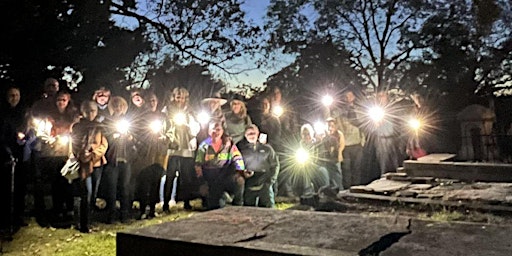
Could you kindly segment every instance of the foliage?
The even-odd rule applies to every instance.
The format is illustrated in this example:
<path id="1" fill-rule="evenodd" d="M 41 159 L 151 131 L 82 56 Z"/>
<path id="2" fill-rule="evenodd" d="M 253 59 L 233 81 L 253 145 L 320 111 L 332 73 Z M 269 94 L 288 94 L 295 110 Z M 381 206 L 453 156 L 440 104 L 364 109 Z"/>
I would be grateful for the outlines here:
<path id="1" fill-rule="evenodd" d="M 68 67 L 81 72 L 84 76 L 84 83 L 97 86 L 122 79 L 123 75 L 119 68 L 128 66 L 137 54 L 146 47 L 141 34 L 138 30 L 130 31 L 116 27 L 110 19 L 109 6 L 108 1 L 79 1 L 75 0 L 61 1 L 7 0 L 0 3 L 0 22 L 3 33 L 3 39 L 0 45 L 0 63 L 4 71 L 2 79 L 13 81 L 24 89 L 32 88 L 42 82 L 46 77 L 51 76 L 59 78 L 64 68 Z M 37 92 L 37 90 L 26 90 L 30 92 Z"/>
<path id="2" fill-rule="evenodd" d="M 336 45 L 344 48 L 351 53 L 356 70 L 363 75 L 365 84 L 376 90 L 395 86 L 392 82 L 396 80 L 395 76 L 396 70 L 410 58 L 412 51 L 417 48 L 409 42 L 402 40 L 401 34 L 417 32 L 419 23 L 426 15 L 417 1 L 407 1 L 367 0 L 359 1 L 313 0 L 293 1 L 273 0 L 269 9 L 266 30 L 273 31 L 271 39 L 269 43 L 271 48 L 283 47 L 285 52 L 295 52 L 311 41 L 320 38 L 331 38 Z"/>
<path id="3" fill-rule="evenodd" d="M 402 82 L 407 84 L 428 86 L 431 90 L 435 90 L 439 93 L 443 93 L 453 98 L 464 99 L 463 101 L 457 101 L 462 105 L 467 104 L 469 99 L 477 92 L 481 94 L 488 94 L 487 90 L 493 90 L 497 83 L 491 81 L 496 79 L 497 72 L 503 74 L 503 68 L 499 71 L 508 55 L 512 49 L 511 45 L 512 39 L 509 35 L 511 27 L 505 23 L 506 3 L 502 1 L 482 0 L 469 2 L 465 0 L 455 1 L 440 1 L 431 7 L 436 13 L 428 17 L 423 24 L 419 34 L 412 36 L 407 36 L 414 44 L 423 49 L 421 59 L 410 65 L 404 73 L 409 78 Z"/>
<path id="4" fill-rule="evenodd" d="M 322 40 L 332 40 L 334 45 L 349 52 L 355 70 L 364 78 L 363 85 L 375 90 L 399 88 L 411 92 L 419 91 L 439 96 L 444 94 L 469 100 L 477 92 L 481 95 L 487 95 L 511 82 L 509 74 L 511 45 L 511 2 L 503 0 L 462 0 L 452 1 L 444 0 L 422 1 L 386 0 L 341 1 L 331 0 L 300 0 L 293 1 L 273 0 L 267 14 L 266 30 L 271 32 L 268 49 L 281 49 L 287 53 L 298 53 L 312 42 Z M 457 101 L 461 104 L 467 104 L 467 101 Z"/>
<path id="5" fill-rule="evenodd" d="M 195 62 L 200 65 L 212 68 L 217 68 L 231 74 L 242 72 L 231 62 L 234 58 L 247 54 L 255 53 L 260 47 L 258 40 L 260 28 L 245 22 L 244 17 L 245 13 L 241 10 L 239 1 L 225 0 L 216 1 L 200 0 L 182 0 L 176 1 L 166 0 L 162 1 L 158 0 L 136 1 L 112 1 L 110 12 L 123 18 L 132 18 L 138 22 L 138 28 L 144 29 L 146 37 L 153 42 L 153 52 L 164 52 L 168 54 L 178 56 L 180 64 L 185 65 Z"/>
<path id="6" fill-rule="evenodd" d="M 361 90 L 362 82 L 360 76 L 353 67 L 355 65 L 351 59 L 351 54 L 344 49 L 340 49 L 331 41 L 314 41 L 304 46 L 304 48 L 299 50 L 295 62 L 291 64 L 269 78 L 266 84 L 269 86 L 277 86 L 286 90 L 289 96 L 295 97 L 305 92 L 317 89 L 328 89 L 343 90 L 348 87 L 351 88 L 357 88 Z"/>

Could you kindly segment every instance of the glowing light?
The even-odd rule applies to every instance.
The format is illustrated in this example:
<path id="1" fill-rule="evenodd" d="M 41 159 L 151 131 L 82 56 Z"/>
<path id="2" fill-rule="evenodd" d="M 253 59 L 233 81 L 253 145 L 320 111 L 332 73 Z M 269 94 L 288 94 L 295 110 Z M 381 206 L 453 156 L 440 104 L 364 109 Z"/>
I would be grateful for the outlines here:
<path id="1" fill-rule="evenodd" d="M 327 129 L 327 124 L 325 122 L 317 121 L 318 122 L 314 123 L 314 127 L 313 125 L 316 134 L 325 134 L 325 133 Z"/>
<path id="2" fill-rule="evenodd" d="M 181 113 L 178 113 L 174 116 L 173 121 L 178 125 L 183 125 L 187 123 L 187 118 L 185 114 L 180 112 Z"/>
<path id="3" fill-rule="evenodd" d="M 273 114 L 278 117 L 279 117 L 284 113 L 284 109 L 280 106 L 274 106 L 272 109 Z"/>
<path id="4" fill-rule="evenodd" d="M 60 145 L 64 145 L 63 146 L 68 144 L 70 140 L 70 137 L 66 135 L 62 136 L 59 136 L 58 138 L 58 142 Z"/>
<path id="5" fill-rule="evenodd" d="M 210 116 L 207 112 L 203 111 L 201 111 L 198 115 L 197 117 L 199 122 L 202 124 L 207 124 L 210 120 Z"/>
<path id="6" fill-rule="evenodd" d="M 416 131 L 420 129 L 421 125 L 421 121 L 419 119 L 415 118 L 411 118 L 408 122 L 409 127 L 413 128 L 412 129 Z"/>
<path id="7" fill-rule="evenodd" d="M 130 123 L 128 121 L 123 119 L 124 120 L 119 120 L 116 124 L 116 129 L 119 133 L 124 134 L 128 133 L 130 127 Z"/>
<path id="8" fill-rule="evenodd" d="M 373 106 L 375 107 L 370 108 L 368 113 L 370 117 L 373 121 L 378 122 L 382 121 L 384 119 L 385 113 L 384 109 L 378 106 Z"/>
<path id="9" fill-rule="evenodd" d="M 150 130 L 154 133 L 158 133 L 162 132 L 163 126 L 163 122 L 159 120 L 155 120 L 151 122 L 149 126 Z"/>
<path id="10" fill-rule="evenodd" d="M 39 119 L 33 119 L 36 130 L 36 136 L 49 136 L 50 133 L 51 135 L 51 130 L 53 126 L 52 123 L 47 120 Z"/>
<path id="11" fill-rule="evenodd" d="M 301 164 L 305 164 L 309 159 L 309 152 L 303 148 L 300 148 L 296 151 L 295 156 L 295 157 L 298 163 Z"/>
<path id="12" fill-rule="evenodd" d="M 334 100 L 330 95 L 325 95 L 322 99 L 322 104 L 327 107 L 331 106 L 333 104 Z"/>
<path id="13" fill-rule="evenodd" d="M 17 136 L 19 140 L 23 140 L 25 138 L 25 134 L 21 132 L 19 132 L 18 131 Z"/>

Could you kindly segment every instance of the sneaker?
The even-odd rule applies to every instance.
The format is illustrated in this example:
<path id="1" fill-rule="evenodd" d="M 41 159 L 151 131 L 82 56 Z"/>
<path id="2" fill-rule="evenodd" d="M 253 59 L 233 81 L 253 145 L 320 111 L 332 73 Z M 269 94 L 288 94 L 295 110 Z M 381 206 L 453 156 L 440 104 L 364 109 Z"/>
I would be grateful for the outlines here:
<path id="1" fill-rule="evenodd" d="M 169 207 L 173 207 L 177 205 L 177 202 L 173 199 L 172 198 L 169 202 Z"/>

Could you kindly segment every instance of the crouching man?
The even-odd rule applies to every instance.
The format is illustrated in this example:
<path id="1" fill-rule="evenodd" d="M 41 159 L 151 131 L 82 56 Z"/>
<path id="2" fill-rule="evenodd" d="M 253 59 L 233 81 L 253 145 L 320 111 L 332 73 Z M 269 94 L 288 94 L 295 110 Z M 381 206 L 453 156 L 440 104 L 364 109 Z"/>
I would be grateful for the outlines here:
<path id="1" fill-rule="evenodd" d="M 244 198 L 244 205 L 249 206 L 255 206 L 272 208 L 275 205 L 274 194 L 272 187 L 275 182 L 276 182 L 279 171 L 279 164 L 278 157 L 273 148 L 267 144 L 263 144 L 258 141 L 259 135 L 259 128 L 255 125 L 249 125 L 245 131 L 245 137 L 248 143 L 240 143 L 239 148 L 244 158 L 246 170 L 243 174 L 246 179 L 245 181 Z"/>

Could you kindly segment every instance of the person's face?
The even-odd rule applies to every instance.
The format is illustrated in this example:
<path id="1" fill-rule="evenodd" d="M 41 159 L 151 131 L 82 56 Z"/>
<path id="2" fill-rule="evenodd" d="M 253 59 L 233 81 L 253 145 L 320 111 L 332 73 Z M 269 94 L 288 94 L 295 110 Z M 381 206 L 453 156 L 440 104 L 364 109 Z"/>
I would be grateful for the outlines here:
<path id="1" fill-rule="evenodd" d="M 158 100 L 156 96 L 157 95 L 151 95 L 149 99 L 149 104 L 152 112 L 156 112 L 158 104 Z"/>
<path id="2" fill-rule="evenodd" d="M 114 116 L 118 116 L 122 115 L 123 112 L 123 108 L 121 104 L 114 104 L 112 110 L 113 108 L 113 114 Z"/>
<path id="3" fill-rule="evenodd" d="M 141 92 L 133 92 L 132 91 L 131 96 L 132 103 L 138 107 L 141 107 L 143 105 L 144 101 L 140 93 Z"/>
<path id="4" fill-rule="evenodd" d="M 231 109 L 234 114 L 239 114 L 241 111 L 243 102 L 237 100 L 233 100 L 233 102 L 231 104 Z"/>
<path id="5" fill-rule="evenodd" d="M 56 100 L 56 104 L 59 110 L 60 111 L 62 112 L 68 105 L 70 98 L 70 96 L 66 94 L 61 94 L 63 95 L 59 95 Z"/>
<path id="6" fill-rule="evenodd" d="M 7 92 L 7 100 L 10 106 L 12 107 L 16 107 L 18 104 L 20 100 L 20 92 L 18 89 L 12 88 Z"/>
<path id="7" fill-rule="evenodd" d="M 245 133 L 245 137 L 249 143 L 251 143 L 255 144 L 257 142 L 259 134 L 259 132 L 254 129 L 248 129 Z"/>
<path id="8" fill-rule="evenodd" d="M 210 126 L 209 130 L 209 134 L 212 138 L 213 139 L 218 139 L 222 137 L 224 130 L 221 124 L 217 124 Z"/>
<path id="9" fill-rule="evenodd" d="M 262 110 L 262 112 L 266 114 L 266 113 L 270 113 L 270 105 L 271 107 L 270 103 L 268 99 L 264 99 L 261 104 Z"/>
<path id="10" fill-rule="evenodd" d="M 219 108 L 220 108 L 220 104 L 219 101 L 215 100 L 210 100 L 208 103 L 210 110 L 211 111 L 213 112 L 214 111 Z"/>
<path id="11" fill-rule="evenodd" d="M 46 92 L 53 95 L 54 94 L 56 94 L 59 90 L 59 85 L 58 81 L 53 81 L 52 83 L 46 86 Z"/>
<path id="12" fill-rule="evenodd" d="M 301 134 L 302 141 L 306 143 L 311 143 L 312 141 L 312 133 L 311 135 L 308 129 L 304 129 L 302 133 Z"/>
<path id="13" fill-rule="evenodd" d="M 337 130 L 335 122 L 331 121 L 327 123 L 328 127 L 328 130 L 329 134 L 334 134 Z"/>
<path id="14" fill-rule="evenodd" d="M 345 99 L 347 103 L 352 104 L 353 104 L 355 99 L 355 94 L 354 96 L 353 92 L 349 91 L 345 94 Z"/>
<path id="15" fill-rule="evenodd" d="M 98 112 L 97 108 L 95 108 L 91 106 L 89 106 L 89 107 L 85 109 L 83 115 L 84 113 L 85 118 L 89 120 L 89 121 L 93 121 L 97 116 Z"/>
<path id="16" fill-rule="evenodd" d="M 186 102 L 186 98 L 183 94 L 179 93 L 175 93 L 177 94 L 174 94 L 174 102 L 176 102 L 176 104 L 180 107 L 184 107 Z"/>
<path id="17" fill-rule="evenodd" d="M 96 103 L 101 106 L 103 106 L 107 104 L 110 98 L 109 94 L 103 91 L 101 91 L 97 94 L 96 99 Z"/>

